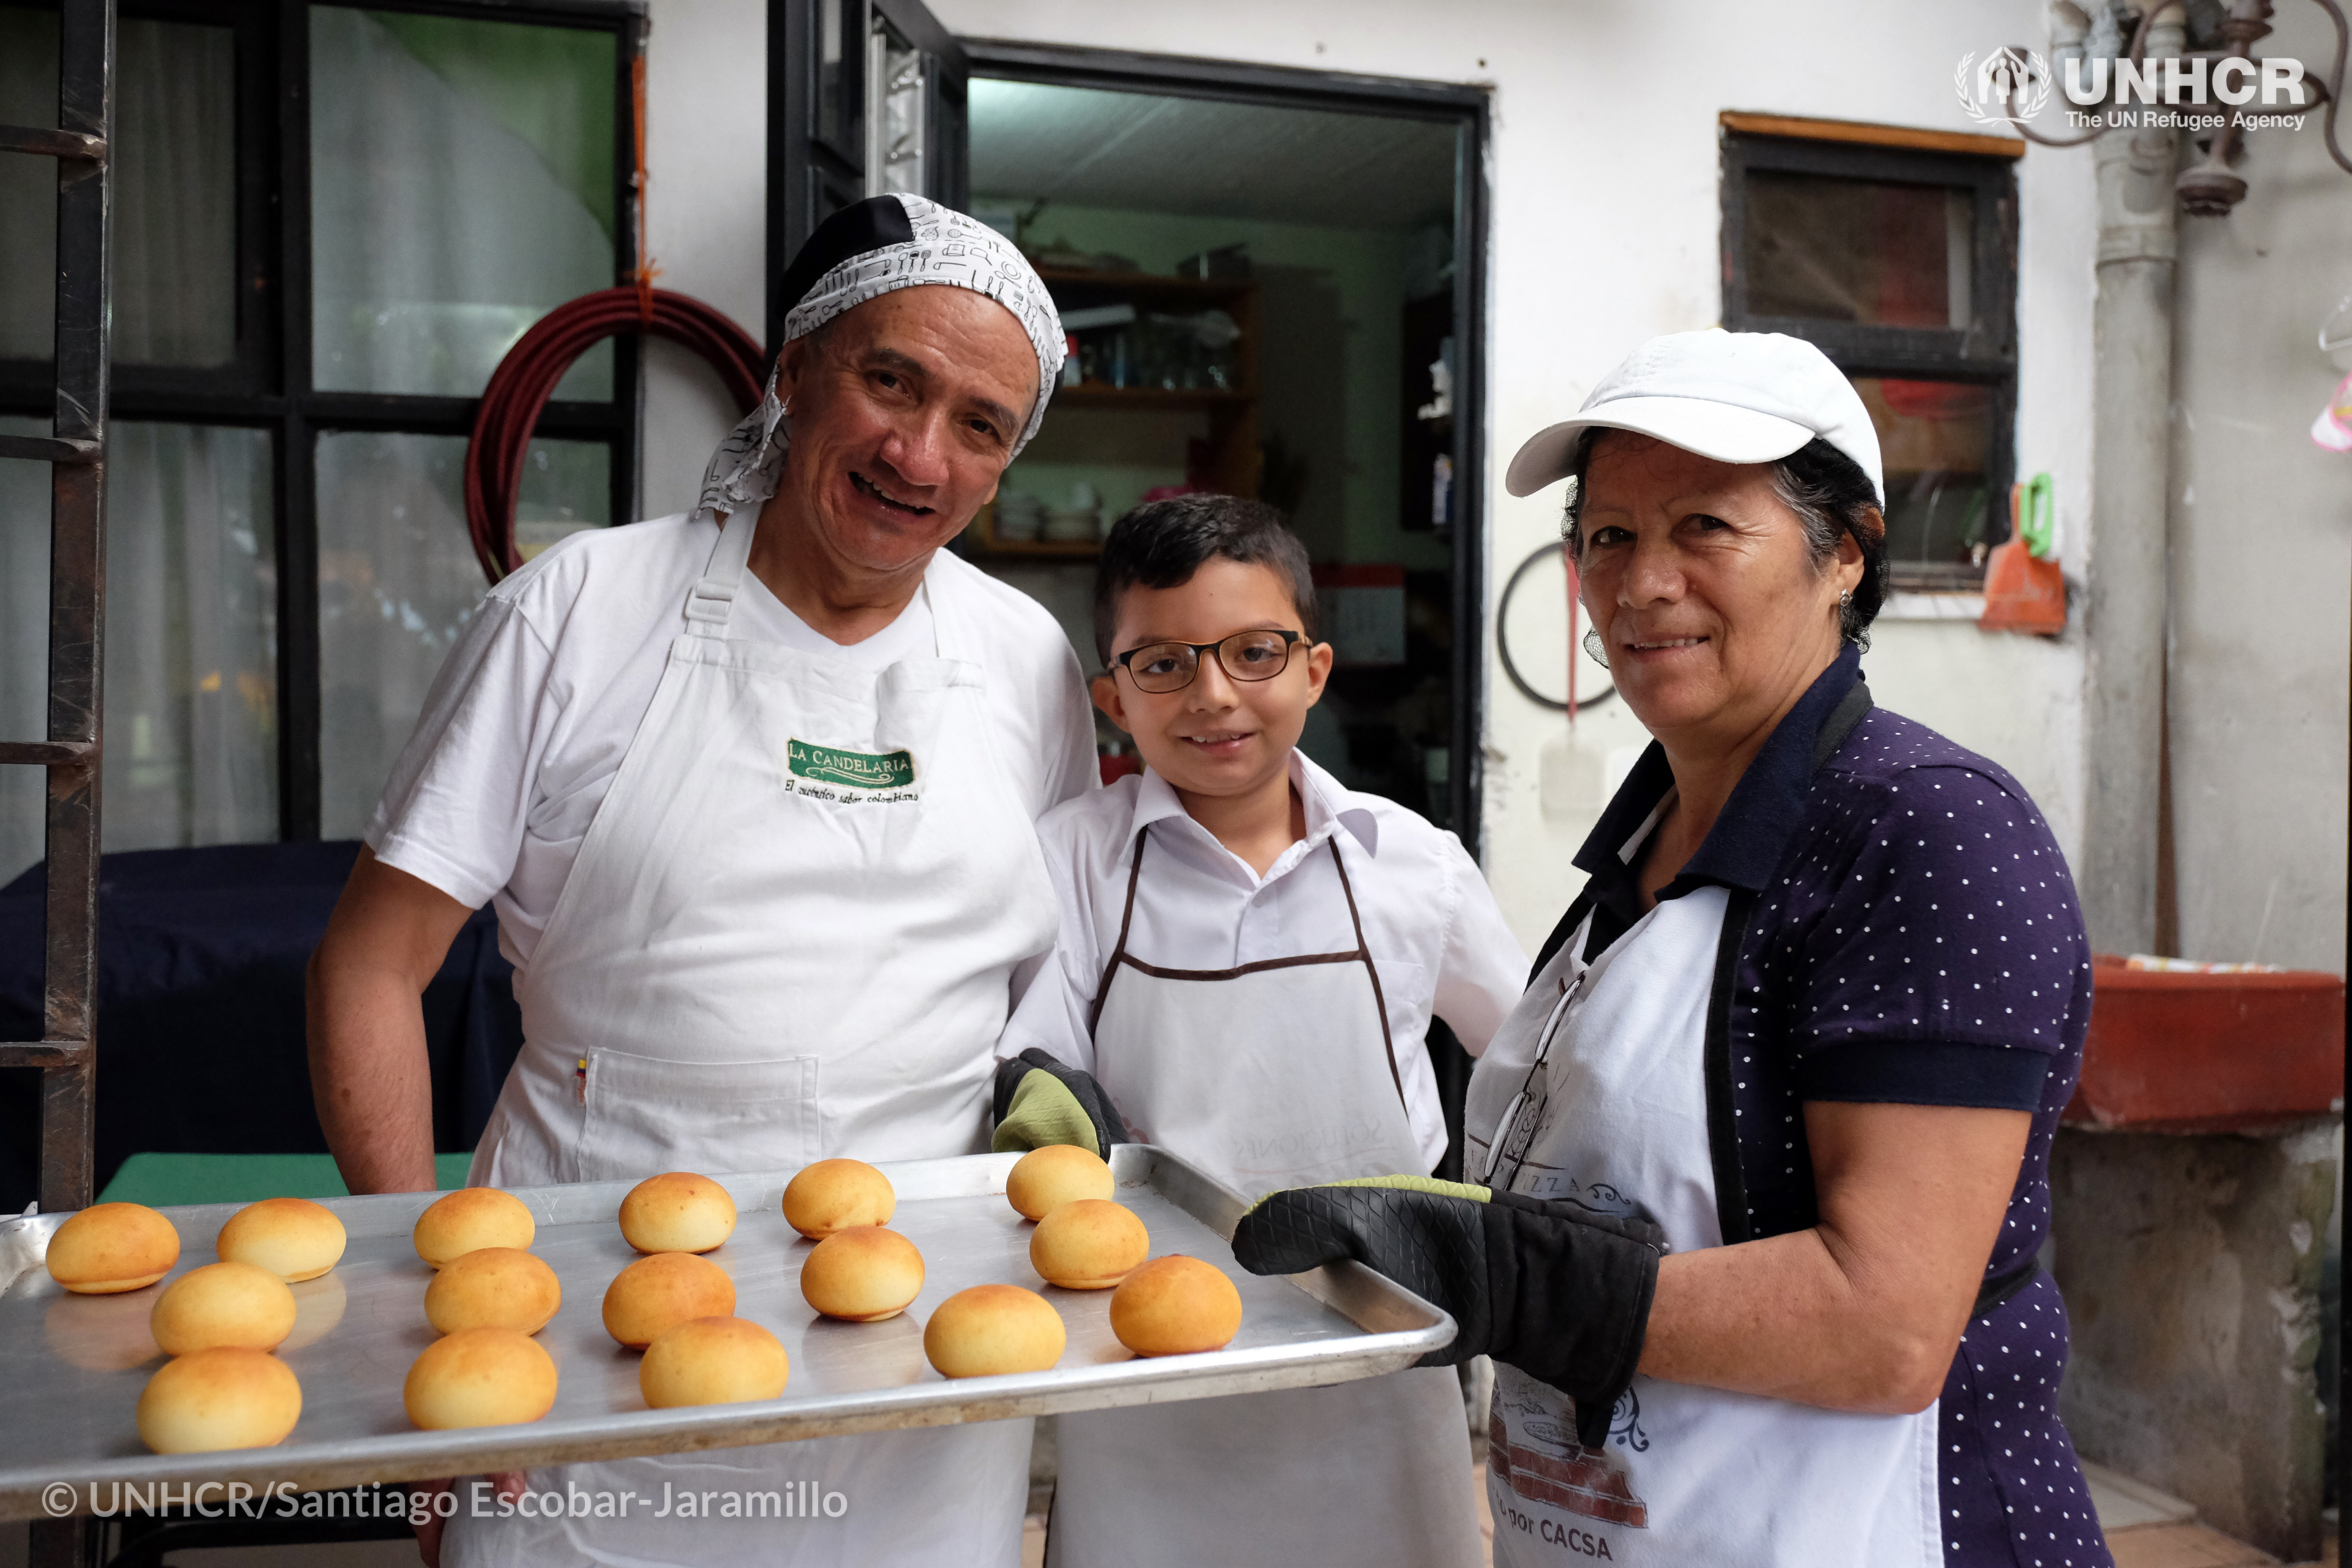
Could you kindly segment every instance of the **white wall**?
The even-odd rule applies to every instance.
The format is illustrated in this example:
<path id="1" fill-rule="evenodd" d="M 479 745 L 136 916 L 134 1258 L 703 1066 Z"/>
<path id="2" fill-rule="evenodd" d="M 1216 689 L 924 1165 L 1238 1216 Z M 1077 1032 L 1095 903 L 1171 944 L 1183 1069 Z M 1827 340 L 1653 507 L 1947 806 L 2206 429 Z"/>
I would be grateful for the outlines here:
<path id="1" fill-rule="evenodd" d="M 1556 533 L 1557 494 L 1512 500 L 1496 481 L 1520 438 L 1576 407 L 1593 383 L 1646 336 L 1713 324 L 1719 315 L 1717 111 L 1736 108 L 1970 131 L 1950 85 L 1960 55 L 2047 37 L 2039 0 L 1998 0 L 1964 8 L 1906 0 L 1857 11 L 1820 0 L 1751 8 L 1674 0 L 1632 7 L 1505 0 L 1294 0 L 1246 8 L 1214 0 L 1109 5 L 1082 0 L 930 0 L 958 34 L 1485 84 L 1493 89 L 1490 367 L 1490 598 L 1512 565 Z M 2184 935 L 2200 955 L 2231 957 L 2271 900 L 2266 955 L 2340 965 L 2343 926 L 2345 479 L 2347 461 L 2286 448 L 2254 456 L 2219 436 L 2196 449 L 2207 501 L 2185 511 L 2198 573 L 2216 584 L 2181 611 L 2184 692 L 2216 719 L 2192 723 L 2175 707 L 2176 745 L 2196 755 L 2179 776 Z M 653 249 L 670 286 L 703 295 L 759 330 L 763 7 L 753 0 L 652 0 Z M 2079 851 L 2082 817 L 2080 628 L 2055 641 L 1979 633 L 1969 623 L 1882 622 L 1865 667 L 1878 698 L 2008 766 L 2039 802 L 2069 854 Z M 2184 342 L 2184 399 L 2219 432 L 2258 395 L 2307 422 L 2330 384 L 2305 343 L 2325 300 L 2269 297 L 2278 274 L 2309 293 L 2317 263 L 2264 266 L 2262 236 L 2342 258 L 2352 189 L 2314 162 L 2315 132 L 2214 239 L 2189 237 L 2183 269 L 2226 254 L 2247 279 L 2184 294 L 2197 310 L 2226 295 L 2241 303 Z M 2033 149 L 2021 163 L 2020 467 L 2055 475 L 2064 564 L 2078 576 L 2087 552 L 2094 210 L 2090 152 Z M 1560 719 L 1525 701 L 1496 673 L 1490 680 L 1485 860 L 1514 925 L 1532 943 L 1581 880 L 1568 863 L 1638 731 L 1621 707 L 1595 710 L 1571 744 Z M 647 510 L 688 505 L 703 457 L 725 423 L 714 390 L 692 395 L 665 372 L 649 395 Z M 2263 519 L 2272 549 L 2246 551 L 2242 509 L 2214 516 L 2215 495 L 2242 494 L 2288 473 L 2287 516 Z M 2275 631 L 2283 608 L 2320 626 L 2309 648 Z M 2280 347 L 2252 364 L 2230 346 L 2251 332 Z"/>
<path id="2" fill-rule="evenodd" d="M 2170 712 L 2178 899 L 2184 955 L 2341 970 L 2346 950 L 2347 576 L 2352 576 L 2352 455 L 2322 451 L 2306 433 L 2342 374 L 2315 347 L 2319 321 L 2352 287 L 2352 178 L 2330 163 L 2315 124 L 2299 132 L 2255 132 L 2239 171 L 2252 193 L 2227 220 L 2182 217 L 2175 351 L 2171 537 Z M 2263 52 L 2321 66 L 2334 42 L 2315 6 L 2282 6 Z"/>

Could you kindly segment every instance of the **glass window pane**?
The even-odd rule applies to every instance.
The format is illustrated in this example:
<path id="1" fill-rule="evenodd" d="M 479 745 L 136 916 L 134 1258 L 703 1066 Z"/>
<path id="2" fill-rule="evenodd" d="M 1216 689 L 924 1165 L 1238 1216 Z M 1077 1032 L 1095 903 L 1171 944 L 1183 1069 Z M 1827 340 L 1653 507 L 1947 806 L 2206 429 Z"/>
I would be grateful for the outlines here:
<path id="1" fill-rule="evenodd" d="M 0 458 L 0 740 L 45 740 L 51 473 L 47 464 Z M 45 771 L 38 767 L 0 766 L 0 885 L 43 858 Z M 52 433 L 48 420 L 0 415 L 0 435 L 45 436 Z"/>
<path id="2" fill-rule="evenodd" d="M 614 151 L 617 38 L 609 32 L 320 6 L 310 8 L 314 382 L 322 389 L 476 397 L 511 343 L 551 307 L 615 281 Z M 555 391 L 557 398 L 610 399 L 612 345 L 604 342 L 583 357 Z"/>
<path id="3" fill-rule="evenodd" d="M 52 356 L 54 331 L 56 164 L 47 159 L 0 154 L 0 358 L 47 360 Z M 58 13 L 0 5 L 0 123 L 52 129 L 57 125 L 58 26 Z M 37 433 L 50 433 L 45 423 Z"/>
<path id="4" fill-rule="evenodd" d="M 487 585 L 467 536 L 461 495 L 464 437 L 331 432 L 318 441 L 322 786 L 322 832 L 326 837 L 358 837 L 381 795 L 392 765 L 414 729 L 431 682 L 480 603 Z M 518 510 L 520 548 L 529 556 L 582 527 L 608 521 L 609 451 L 600 444 L 541 440 L 530 449 Z"/>
<path id="5" fill-rule="evenodd" d="M 1806 318 L 1890 326 L 1964 329 L 1969 324 L 1973 221 L 1972 194 L 1966 189 L 1752 170 L 1746 177 L 1744 216 L 1748 310 L 1751 314 Z"/>
<path id="6" fill-rule="evenodd" d="M 1993 389 L 1980 384 L 1863 377 L 1853 382 L 1873 418 L 1881 444 L 1886 497 L 1889 563 L 1916 582 L 1941 575 L 1961 582 L 1972 580 L 1989 544 L 1988 458 L 1992 446 Z"/>
<path id="7" fill-rule="evenodd" d="M 236 348 L 236 299 L 234 35 L 231 28 L 124 18 L 119 25 L 116 185 L 114 194 L 113 357 L 117 363 L 212 367 L 232 362 Z"/>
<path id="8" fill-rule="evenodd" d="M 234 358 L 236 323 L 234 37 L 231 28 L 126 18 L 118 25 L 112 350 L 116 363 L 200 366 L 225 365 Z M 55 163 L 38 158 L 0 157 L 0 357 L 48 360 L 53 350 Z M 0 123 L 53 127 L 57 122 L 57 14 L 0 6 Z"/>
<path id="9" fill-rule="evenodd" d="M 259 430 L 116 421 L 110 433 L 102 838 L 107 850 L 275 840 L 278 837 L 275 586 L 270 436 Z"/>

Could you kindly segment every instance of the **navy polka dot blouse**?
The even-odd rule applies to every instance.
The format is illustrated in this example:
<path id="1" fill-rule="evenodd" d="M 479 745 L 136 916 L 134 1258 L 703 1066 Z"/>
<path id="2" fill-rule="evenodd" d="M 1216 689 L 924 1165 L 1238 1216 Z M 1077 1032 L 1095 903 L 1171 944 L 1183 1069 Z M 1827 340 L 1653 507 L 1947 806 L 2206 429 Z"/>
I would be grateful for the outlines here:
<path id="1" fill-rule="evenodd" d="M 1719 1214 L 1727 1242 L 1787 1234 L 1816 1223 L 1812 1173 L 1801 1109 L 1806 1100 L 1977 1106 L 2032 1111 L 2032 1135 L 1986 1278 L 2011 1291 L 1969 1323 L 1939 1401 L 1940 1502 L 1946 1563 L 1962 1568 L 2112 1568 L 2056 1401 L 2068 1348 L 2066 1311 L 2053 1283 L 2031 1267 L 2049 1231 L 2050 1142 L 2078 1075 L 2092 994 L 2088 947 L 2068 868 L 2040 813 L 2007 772 L 1906 718 L 1869 706 L 1856 651 L 1849 647 L 1767 741 L 1699 851 L 1660 898 L 1714 884 L 1732 889 L 1729 921 L 1744 928 L 1713 1000 L 1707 1072 Z M 1640 916 L 1631 842 L 1673 783 L 1662 750 L 1650 748 L 1576 858 L 1592 878 L 1538 960 L 1538 970 L 1591 910 L 1594 954 Z"/>

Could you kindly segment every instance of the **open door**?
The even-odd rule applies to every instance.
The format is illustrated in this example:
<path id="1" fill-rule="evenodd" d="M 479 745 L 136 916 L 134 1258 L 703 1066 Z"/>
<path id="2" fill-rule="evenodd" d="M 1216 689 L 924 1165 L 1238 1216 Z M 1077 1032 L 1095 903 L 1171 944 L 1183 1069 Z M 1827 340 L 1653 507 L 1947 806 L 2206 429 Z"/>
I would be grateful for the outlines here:
<path id="1" fill-rule="evenodd" d="M 772 288 L 812 230 L 833 212 L 867 196 L 894 191 L 922 195 L 961 209 L 968 201 L 968 61 L 955 39 L 919 0 L 770 0 L 767 274 Z M 768 352 L 774 353 L 788 302 L 770 299 L 766 329 Z"/>

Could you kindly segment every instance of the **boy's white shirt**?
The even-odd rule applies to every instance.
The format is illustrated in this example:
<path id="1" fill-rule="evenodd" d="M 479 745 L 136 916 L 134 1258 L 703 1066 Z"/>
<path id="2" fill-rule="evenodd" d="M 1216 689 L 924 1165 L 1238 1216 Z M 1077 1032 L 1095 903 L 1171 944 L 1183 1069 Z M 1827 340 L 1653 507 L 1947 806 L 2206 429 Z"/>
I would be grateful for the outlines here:
<path id="1" fill-rule="evenodd" d="M 1137 832 L 1151 828 L 1127 947 L 1140 961 L 1172 969 L 1222 969 L 1297 953 L 1343 951 L 1354 945 L 1346 896 L 1325 845 L 1339 831 L 1367 942 L 1379 973 L 1410 1126 L 1430 1168 L 1442 1157 L 1447 1142 L 1436 1083 L 1423 1043 L 1433 1012 L 1477 1056 L 1522 995 L 1529 963 L 1478 869 L 1454 837 L 1386 798 L 1350 791 L 1295 749 L 1289 768 L 1305 809 L 1306 837 L 1289 847 L 1262 878 L 1187 814 L 1171 784 L 1151 770 L 1058 805 L 1038 821 L 1038 834 L 1061 907 L 1061 933 L 1053 955 L 1031 974 L 1016 975 L 1016 1005 L 997 1049 L 1006 1058 L 1034 1047 L 1091 1073 L 1095 1058 L 1088 1021 L 1105 963 L 1117 945 Z"/>

